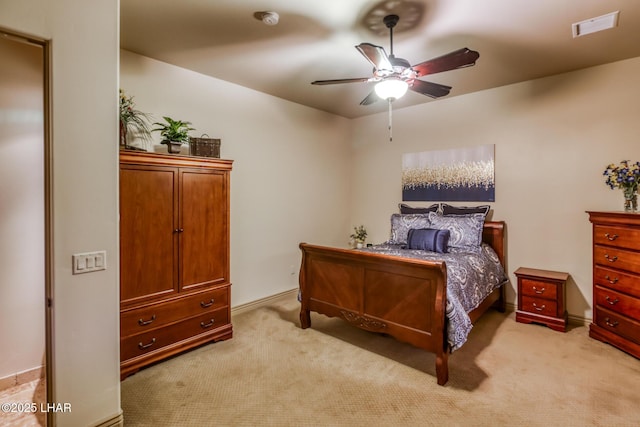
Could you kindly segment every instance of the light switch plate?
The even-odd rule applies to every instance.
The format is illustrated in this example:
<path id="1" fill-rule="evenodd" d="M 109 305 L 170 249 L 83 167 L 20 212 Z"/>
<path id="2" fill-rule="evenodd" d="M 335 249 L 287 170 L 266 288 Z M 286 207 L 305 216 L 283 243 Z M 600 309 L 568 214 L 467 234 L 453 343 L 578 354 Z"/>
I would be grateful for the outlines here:
<path id="1" fill-rule="evenodd" d="M 101 251 L 72 254 L 72 274 L 79 274 L 103 270 L 105 270 L 107 265 L 106 255 L 106 251 Z"/>

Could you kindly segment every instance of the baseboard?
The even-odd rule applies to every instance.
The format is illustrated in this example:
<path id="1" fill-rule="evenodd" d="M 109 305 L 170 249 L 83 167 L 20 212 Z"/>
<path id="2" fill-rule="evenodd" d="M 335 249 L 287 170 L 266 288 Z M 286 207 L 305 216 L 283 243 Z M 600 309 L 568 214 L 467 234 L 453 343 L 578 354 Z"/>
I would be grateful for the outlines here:
<path id="1" fill-rule="evenodd" d="M 99 423 L 94 426 L 95 427 L 123 427 L 124 425 L 124 419 L 122 410 L 121 409 L 120 413 L 113 417 Z"/>
<path id="2" fill-rule="evenodd" d="M 1 378 L 0 379 L 0 391 L 2 391 L 19 385 L 26 384 L 39 379 L 44 378 L 45 372 L 44 366 L 40 366 L 20 372 Z"/>
<path id="3" fill-rule="evenodd" d="M 254 301 L 236 306 L 231 308 L 231 313 L 232 317 L 239 314 L 256 309 L 257 308 L 271 304 L 275 300 L 286 297 L 290 297 L 292 298 L 296 296 L 298 291 L 297 286 L 296 288 L 286 291 L 270 296 Z"/>

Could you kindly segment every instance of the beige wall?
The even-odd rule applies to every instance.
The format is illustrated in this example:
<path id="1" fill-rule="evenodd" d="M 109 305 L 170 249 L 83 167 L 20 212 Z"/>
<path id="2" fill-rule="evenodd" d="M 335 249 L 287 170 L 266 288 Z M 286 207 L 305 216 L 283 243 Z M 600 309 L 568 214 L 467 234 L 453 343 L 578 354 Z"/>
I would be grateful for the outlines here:
<path id="1" fill-rule="evenodd" d="M 42 47 L 0 37 L 0 56 L 3 60 L 0 71 L 0 160 L 0 255 L 0 377 L 15 380 L 15 374 L 40 368 L 43 364 L 45 348 L 44 189 L 44 122 L 43 99 L 44 53 Z M 0 391 L 3 383 L 10 385 L 9 381 L 0 382 Z"/>
<path id="2" fill-rule="evenodd" d="M 388 239 L 390 214 L 397 211 L 397 203 L 401 201 L 401 155 L 405 153 L 489 144 L 495 144 L 496 203 L 492 203 L 494 219 L 506 221 L 508 229 L 508 269 L 513 282 L 507 296 L 515 302 L 514 270 L 521 266 L 569 272 L 571 276 L 567 294 L 569 315 L 585 318 L 591 318 L 591 229 L 586 210 L 621 210 L 623 202 L 621 190 L 612 191 L 605 186 L 602 174 L 607 164 L 625 159 L 640 160 L 640 121 L 638 117 L 640 98 L 640 58 L 457 97 L 445 98 L 419 106 L 394 111 L 394 143 L 389 143 L 385 134 L 387 115 L 382 114 L 356 119 L 353 124 L 352 222 L 366 224 L 374 241 Z"/>
<path id="3" fill-rule="evenodd" d="M 68 427 L 93 425 L 118 416 L 120 412 L 118 293 L 118 264 L 117 131 L 119 15 L 118 0 L 96 0 L 89 2 L 78 0 L 24 0 L 20 1 L 0 0 L 0 27 L 51 40 L 53 177 L 53 278 L 54 332 L 53 365 L 55 385 L 53 398 L 57 403 L 72 403 L 72 413 L 57 414 L 57 425 Z M 105 271 L 75 276 L 71 276 L 71 257 L 73 253 L 106 249 L 109 268 Z"/>
<path id="4" fill-rule="evenodd" d="M 222 138 L 221 157 L 234 160 L 231 182 L 231 262 L 232 306 L 244 304 L 297 287 L 297 276 L 300 263 L 299 242 L 304 241 L 334 245 L 344 245 L 348 239 L 350 158 L 348 139 L 350 124 L 348 120 L 126 51 L 121 51 L 121 87 L 127 95 L 133 96 L 138 110 L 151 113 L 158 122 L 164 116 L 192 122 L 195 137 L 205 133 L 214 138 Z M 157 145 L 152 149 L 166 151 L 165 146 Z M 159 135 L 154 132 L 154 138 L 159 142 Z"/>

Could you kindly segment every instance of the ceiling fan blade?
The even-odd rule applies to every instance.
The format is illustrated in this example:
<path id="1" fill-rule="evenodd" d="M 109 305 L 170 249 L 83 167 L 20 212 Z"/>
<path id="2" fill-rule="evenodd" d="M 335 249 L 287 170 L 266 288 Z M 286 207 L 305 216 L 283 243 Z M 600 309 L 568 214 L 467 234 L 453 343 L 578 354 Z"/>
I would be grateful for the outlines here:
<path id="1" fill-rule="evenodd" d="M 437 98 L 448 95 L 452 87 L 448 86 L 439 84 L 415 79 L 410 87 L 410 89 L 418 93 L 420 93 L 433 98 Z"/>
<path id="2" fill-rule="evenodd" d="M 350 78 L 346 79 L 324 80 L 320 80 L 314 81 L 310 84 L 317 85 L 324 85 L 337 84 L 346 83 L 361 82 L 365 82 L 369 81 L 369 78 L 364 77 L 362 78 Z"/>
<path id="3" fill-rule="evenodd" d="M 380 100 L 380 98 L 376 93 L 375 91 L 371 91 L 360 103 L 360 105 L 366 106 L 374 103 Z"/>
<path id="4" fill-rule="evenodd" d="M 371 63 L 376 69 L 381 70 L 393 70 L 393 66 L 390 61 L 383 47 L 375 45 L 368 43 L 362 43 L 356 47 Z"/>
<path id="5" fill-rule="evenodd" d="M 418 73 L 418 77 L 422 76 L 465 67 L 474 65 L 479 56 L 478 52 L 465 48 L 463 48 L 447 54 L 412 66 L 413 69 Z"/>

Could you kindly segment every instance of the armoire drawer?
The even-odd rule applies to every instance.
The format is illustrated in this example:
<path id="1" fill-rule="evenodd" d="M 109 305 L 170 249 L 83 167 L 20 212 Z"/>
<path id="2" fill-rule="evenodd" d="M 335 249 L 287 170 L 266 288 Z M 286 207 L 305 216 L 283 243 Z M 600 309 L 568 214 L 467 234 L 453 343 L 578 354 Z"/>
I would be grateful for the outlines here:
<path id="1" fill-rule="evenodd" d="M 165 302 L 157 303 L 139 308 L 126 310 L 121 312 L 121 336 L 122 338 L 164 326 L 182 319 L 204 313 L 210 312 L 228 306 L 229 302 L 228 293 L 228 287 L 224 287 L 201 293 L 186 296 L 186 297 Z"/>
<path id="2" fill-rule="evenodd" d="M 627 250 L 610 247 L 595 245 L 593 254 L 595 263 L 604 266 L 611 268 L 618 269 L 640 274 L 640 253 Z"/>
<path id="3" fill-rule="evenodd" d="M 615 246 L 621 248 L 625 248 L 635 250 L 640 250 L 640 229 L 625 227 L 620 227 L 605 225 L 595 225 L 593 228 L 593 234 L 594 244 L 599 245 Z"/>
<path id="4" fill-rule="evenodd" d="M 622 314 L 632 319 L 640 321 L 640 299 L 623 294 L 604 287 L 596 286 L 595 291 L 594 299 L 597 305 Z"/>
<path id="5" fill-rule="evenodd" d="M 203 333 L 214 330 L 229 323 L 227 306 L 195 317 L 193 317 L 162 328 L 153 330 L 121 339 L 121 361 L 123 361 L 152 352 L 172 344 Z"/>
<path id="6" fill-rule="evenodd" d="M 594 268 L 594 283 L 600 286 L 609 288 L 616 291 L 622 292 L 626 294 L 640 298 L 640 286 L 637 285 L 640 283 L 640 276 L 611 269 L 596 265 Z"/>
<path id="7" fill-rule="evenodd" d="M 599 306 L 595 307 L 596 318 L 595 321 L 598 326 L 634 342 L 640 345 L 640 322 L 628 318 L 622 315 L 603 308 Z"/>

